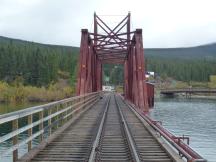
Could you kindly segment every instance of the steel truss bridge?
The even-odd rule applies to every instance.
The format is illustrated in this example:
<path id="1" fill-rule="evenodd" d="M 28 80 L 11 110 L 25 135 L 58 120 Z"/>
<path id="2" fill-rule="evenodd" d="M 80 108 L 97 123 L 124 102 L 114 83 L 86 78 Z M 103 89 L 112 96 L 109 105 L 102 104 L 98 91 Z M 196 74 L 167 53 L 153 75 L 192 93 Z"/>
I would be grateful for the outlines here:
<path id="1" fill-rule="evenodd" d="M 111 29 L 98 15 L 94 14 L 94 32 L 92 33 L 85 29 L 82 30 L 79 65 L 77 88 L 77 96 L 70 98 L 6 114 L 0 115 L 0 127 L 7 127 L 12 126 L 5 132 L 1 132 L 0 137 L 0 146 L 4 148 L 4 142 L 9 141 L 12 145 L 7 149 L 0 151 L 0 161 L 9 154 L 12 154 L 13 162 L 64 162 L 68 161 L 85 162 L 101 161 L 108 162 L 121 162 L 126 161 L 141 162 L 206 162 L 205 159 L 189 147 L 189 137 L 177 137 L 164 128 L 161 122 L 152 120 L 148 115 L 149 107 L 152 107 L 154 102 L 154 86 L 145 82 L 145 75 L 142 36 L 142 30 L 137 28 L 134 32 L 130 30 L 130 12 L 117 26 Z M 105 93 L 101 91 L 102 81 L 102 63 L 115 63 L 124 65 L 124 96 L 116 93 Z M 26 148 L 26 154 L 20 155 L 18 150 Z M 98 28 L 100 28 L 107 34 L 98 33 Z M 26 138 L 19 138 L 24 135 Z M 126 28 L 125 32 L 121 31 Z"/>
<path id="2" fill-rule="evenodd" d="M 118 24 L 112 29 L 95 13 L 94 16 L 94 32 L 92 33 L 86 29 L 82 29 L 82 32 L 80 48 L 80 54 L 77 90 L 77 95 L 81 95 L 87 93 L 99 91 L 102 89 L 102 64 L 106 63 L 123 64 L 124 66 L 124 90 L 125 98 L 129 100 L 142 110 L 148 112 L 149 107 L 153 107 L 154 99 L 153 95 L 154 93 L 154 89 L 152 85 L 145 82 L 145 71 L 144 54 L 142 36 L 142 29 L 136 29 L 135 31 L 131 31 L 130 22 L 130 13 Z M 98 31 L 103 31 L 104 34 L 98 33 Z"/>

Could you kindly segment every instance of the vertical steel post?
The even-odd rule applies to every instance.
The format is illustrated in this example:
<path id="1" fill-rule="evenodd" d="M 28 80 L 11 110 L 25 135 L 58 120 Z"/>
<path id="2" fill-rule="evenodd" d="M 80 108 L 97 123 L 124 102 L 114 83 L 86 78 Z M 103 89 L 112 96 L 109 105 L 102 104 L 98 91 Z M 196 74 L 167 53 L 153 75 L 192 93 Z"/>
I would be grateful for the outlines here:
<path id="1" fill-rule="evenodd" d="M 129 87 L 128 82 L 128 78 L 129 80 L 128 75 L 128 60 L 126 60 L 124 64 L 124 94 L 126 99 L 130 98 L 129 97 L 129 93 L 128 90 L 129 92 L 128 87 Z"/>
<path id="2" fill-rule="evenodd" d="M 133 77 L 132 84 L 132 102 L 137 106 L 139 106 L 139 101 L 138 99 L 139 95 L 138 91 L 139 92 L 137 81 L 137 68 L 136 64 L 137 66 L 137 61 L 135 53 L 136 53 L 135 48 L 133 45 L 132 50 L 132 62 L 133 60 L 132 67 L 133 70 L 132 75 L 132 79 Z"/>
<path id="3" fill-rule="evenodd" d="M 89 50 L 87 58 L 87 70 L 86 68 L 87 72 L 87 78 L 85 88 L 85 93 L 88 93 L 93 92 L 92 81 L 93 83 L 93 76 L 92 74 L 93 70 L 92 66 L 93 54 L 93 49 L 92 45 L 90 45 L 88 50 Z"/>
<path id="4" fill-rule="evenodd" d="M 96 62 L 97 62 L 96 66 L 97 64 L 97 68 L 96 71 L 97 69 L 96 76 L 97 90 L 98 91 L 102 90 L 102 66 L 101 61 L 97 59 Z"/>
<path id="5" fill-rule="evenodd" d="M 79 67 L 77 85 L 77 90 L 76 88 L 77 95 L 83 95 L 83 94 L 96 91 L 101 90 L 102 75 L 101 63 L 97 58 L 94 47 L 97 45 L 97 24 L 96 13 L 94 13 L 94 42 L 92 43 L 89 36 L 88 31 L 87 29 L 82 29 L 82 33 L 81 40 L 80 48 Z"/>
<path id="6" fill-rule="evenodd" d="M 130 43 L 130 13 L 129 11 L 127 18 L 127 46 L 128 44 L 127 49 L 128 53 L 127 55 L 127 59 L 124 64 L 124 90 L 125 98 L 128 99 L 129 97 L 129 70 L 128 65 L 129 67 L 128 63 L 129 65 L 129 59 L 128 61 L 129 57 L 130 45 L 129 47 Z"/>
<path id="7" fill-rule="evenodd" d="M 93 53 L 94 51 L 93 56 L 92 65 L 93 63 L 92 67 L 93 65 L 92 69 L 93 67 L 93 76 L 92 80 L 93 78 L 93 84 L 94 82 L 93 87 L 93 91 L 97 91 L 98 87 L 97 89 L 97 58 L 98 60 L 96 53 L 96 51 L 95 51 L 97 47 L 96 48 L 97 42 L 97 36 L 98 30 L 97 23 L 96 12 L 94 12 L 94 40 L 93 45 L 95 48 L 95 49 L 93 48 Z"/>
<path id="8" fill-rule="evenodd" d="M 133 64 L 132 53 L 133 47 L 131 43 L 128 55 L 128 98 L 131 102 L 132 100 L 132 89 L 133 75 Z"/>
<path id="9" fill-rule="evenodd" d="M 144 58 L 144 54 L 142 38 L 142 29 L 137 29 L 135 33 L 135 42 L 136 42 L 135 46 L 136 50 L 135 54 L 136 58 L 137 74 L 137 80 L 138 94 L 139 100 L 138 98 L 139 103 L 139 107 L 145 111 L 148 111 L 147 93 L 147 90 L 145 80 Z"/>
<path id="10" fill-rule="evenodd" d="M 97 44 L 97 24 L 96 13 L 94 11 L 94 46 L 98 45 Z"/>
<path id="11" fill-rule="evenodd" d="M 93 84 L 92 82 L 93 86 L 92 84 L 93 88 L 93 92 L 97 91 L 96 75 L 96 66 L 97 68 L 96 63 L 96 58 L 97 60 L 94 49 L 93 47 L 92 63 L 92 75 L 93 73 L 92 78 L 92 80 Z"/>
<path id="12" fill-rule="evenodd" d="M 77 86 L 77 95 L 80 95 L 85 94 L 85 87 L 87 76 L 87 58 L 89 50 L 88 43 L 88 30 L 86 29 L 82 29 L 81 43 L 80 48 L 79 65 L 78 77 Z"/>

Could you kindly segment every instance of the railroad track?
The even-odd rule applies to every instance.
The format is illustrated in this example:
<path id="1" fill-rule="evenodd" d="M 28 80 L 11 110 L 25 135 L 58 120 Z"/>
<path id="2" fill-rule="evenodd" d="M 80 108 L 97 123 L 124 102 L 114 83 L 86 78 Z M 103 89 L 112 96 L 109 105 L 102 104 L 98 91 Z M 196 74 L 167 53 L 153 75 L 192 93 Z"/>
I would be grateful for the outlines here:
<path id="1" fill-rule="evenodd" d="M 115 95 L 111 95 L 111 98 L 109 104 L 107 104 L 105 118 L 101 123 L 101 130 L 99 130 L 96 140 L 97 145 L 93 150 L 94 158 L 89 161 L 101 161 L 106 162 L 113 161 L 111 162 L 131 161 L 142 162 L 140 161 L 149 162 L 170 162 L 175 161 L 169 154 L 159 143 L 151 133 L 147 130 L 143 124 L 139 119 L 134 112 L 132 112 L 128 106 L 124 103 L 120 97 Z"/>
<path id="2" fill-rule="evenodd" d="M 36 155 L 31 161 L 34 162 L 46 162 L 75 161 L 79 162 L 84 161 L 88 161 L 89 155 L 91 151 L 91 146 L 98 128 L 98 126 L 100 123 L 101 117 L 103 113 L 103 107 L 105 107 L 106 101 L 108 97 L 106 96 L 105 95 L 104 99 L 100 100 L 97 104 L 88 110 L 77 120 L 55 139 Z"/>
<path id="3" fill-rule="evenodd" d="M 144 125 L 142 122 L 129 107 L 129 106 L 124 103 L 120 97 L 116 97 L 116 99 L 118 103 L 118 105 L 121 109 L 124 115 L 126 120 L 127 120 L 127 124 L 129 128 L 133 139 L 136 146 L 136 149 L 140 159 L 140 161 L 149 162 L 171 162 L 175 161 L 171 156 L 156 139 L 149 131 Z"/>
<path id="4" fill-rule="evenodd" d="M 133 156 L 130 149 L 129 142 L 127 139 L 126 133 L 124 129 L 121 117 L 115 101 L 114 95 L 112 95 L 110 101 L 110 102 L 107 108 L 106 118 L 103 124 L 103 127 L 100 136 L 97 140 L 99 140 L 97 148 L 96 156 L 95 157 L 95 161 L 111 161 L 115 162 L 130 161 L 134 161 Z"/>
<path id="5" fill-rule="evenodd" d="M 88 110 L 62 133 L 35 156 L 31 161 L 36 162 L 52 162 L 50 161 L 59 162 L 68 161 L 85 162 L 89 161 L 90 162 L 98 161 L 103 162 L 142 162 L 140 161 L 149 162 L 175 162 L 183 161 L 180 159 L 176 161 L 177 153 L 171 155 L 169 151 L 163 147 L 164 145 L 160 143 L 157 139 L 146 127 L 143 122 L 121 98 L 121 97 L 113 94 L 109 94 Z M 173 156 L 176 156 L 174 161 Z"/>

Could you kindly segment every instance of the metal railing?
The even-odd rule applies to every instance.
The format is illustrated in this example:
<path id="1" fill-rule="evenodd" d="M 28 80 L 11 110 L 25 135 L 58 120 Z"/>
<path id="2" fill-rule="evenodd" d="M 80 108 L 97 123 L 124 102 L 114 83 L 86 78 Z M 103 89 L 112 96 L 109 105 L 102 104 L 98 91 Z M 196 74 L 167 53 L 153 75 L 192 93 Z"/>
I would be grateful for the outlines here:
<path id="1" fill-rule="evenodd" d="M 178 151 L 180 156 L 186 158 L 188 162 L 207 162 L 207 160 L 205 159 L 195 151 L 188 145 L 189 143 L 189 137 L 177 137 L 171 133 L 166 129 L 162 126 L 160 121 L 155 121 L 153 120 L 147 115 L 139 109 L 133 104 L 130 101 L 124 100 L 124 98 L 120 95 L 123 100 L 131 109 L 135 114 L 141 118 L 151 126 L 155 131 L 159 133 L 159 135 L 163 137 L 171 146 Z M 187 143 L 184 142 L 185 138 L 187 142 Z"/>
<path id="2" fill-rule="evenodd" d="M 6 133 L 5 132 L 1 132 L 0 140 L 0 144 L 9 140 L 12 140 L 12 146 L 5 151 L 0 153 L 0 160 L 4 156 L 13 152 L 13 161 L 18 160 L 18 149 L 27 143 L 29 152 L 32 148 L 32 140 L 38 137 L 39 143 L 45 138 L 50 137 L 57 129 L 63 125 L 68 121 L 76 114 L 80 113 L 86 108 L 92 106 L 100 97 L 100 92 L 95 92 L 91 93 L 85 95 L 73 97 L 50 103 L 38 106 L 31 107 L 23 110 L 13 112 L 6 114 L 0 115 L 0 126 L 5 124 L 12 123 L 12 130 Z M 29 136 L 21 141 L 18 139 L 19 135 L 25 131 Z M 27 124 L 20 126 L 21 120 L 27 120 Z"/>

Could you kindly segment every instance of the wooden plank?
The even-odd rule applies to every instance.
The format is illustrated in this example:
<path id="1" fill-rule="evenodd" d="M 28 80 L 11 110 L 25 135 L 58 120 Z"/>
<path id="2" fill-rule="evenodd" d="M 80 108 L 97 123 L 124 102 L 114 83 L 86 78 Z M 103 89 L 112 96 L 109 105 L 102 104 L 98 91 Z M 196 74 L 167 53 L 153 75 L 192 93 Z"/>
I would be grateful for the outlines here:
<path id="1" fill-rule="evenodd" d="M 60 136 L 62 132 L 63 132 L 75 121 L 85 112 L 95 104 L 99 99 L 96 100 L 92 103 L 87 105 L 86 109 L 83 110 L 78 113 L 77 116 L 71 119 L 61 127 L 47 139 L 42 141 L 38 146 L 34 148 L 29 152 L 27 153 L 16 162 L 27 162 L 29 161 L 34 157 L 49 144 L 55 139 Z"/>
<path id="2" fill-rule="evenodd" d="M 28 125 L 32 124 L 32 114 L 28 116 Z M 32 147 L 32 141 L 29 141 L 28 144 L 28 151 L 30 151 Z M 31 137 L 32 135 L 32 126 L 28 131 L 28 137 Z"/>
<path id="3" fill-rule="evenodd" d="M 62 103 L 68 102 L 81 98 L 85 96 L 95 95 L 101 92 L 92 92 L 94 93 L 90 93 L 83 95 L 77 96 L 65 99 L 53 102 L 42 105 L 32 107 L 17 111 L 1 115 L 0 116 L 0 124 L 4 123 L 17 119 L 27 116 L 31 114 L 34 114 L 39 112 L 43 110 L 49 109 L 53 109 L 54 105 Z"/>
<path id="4" fill-rule="evenodd" d="M 12 123 L 12 128 L 13 130 L 17 130 L 18 128 L 18 119 L 15 119 Z M 17 149 L 13 151 L 13 162 L 17 162 L 16 161 L 18 158 L 18 150 Z M 13 137 L 13 145 L 16 145 L 18 142 L 18 135 L 17 135 Z"/>
<path id="5" fill-rule="evenodd" d="M 48 120 L 50 122 L 51 122 L 51 118 L 52 118 L 60 114 L 65 112 L 70 109 L 75 108 L 77 106 L 81 105 L 82 103 L 81 101 L 71 106 L 67 107 L 67 108 L 62 110 L 58 112 L 56 112 L 44 118 L 42 119 L 44 120 L 39 120 L 35 122 L 23 127 L 13 131 L 14 132 L 11 132 L 1 137 L 0 138 L 0 143 L 1 143 L 21 133 L 38 125 L 42 122 L 44 122 Z M 90 98 L 88 98 L 88 101 L 92 99 L 93 98 L 95 98 L 95 96 L 94 96 Z M 47 109 L 50 111 L 52 111 L 52 109 Z"/>
<path id="6" fill-rule="evenodd" d="M 48 132 L 49 137 L 52 133 L 52 127 L 50 127 L 48 131 Z M 51 117 L 48 121 L 48 126 L 50 126 L 52 122 L 52 118 Z M 48 116 L 50 116 L 52 112 L 52 110 L 50 108 L 48 111 Z"/>
<path id="7" fill-rule="evenodd" d="M 39 125 L 39 131 L 42 130 L 43 130 L 43 116 L 44 114 L 42 110 L 40 113 L 39 111 L 39 120 L 42 121 Z M 39 137 L 39 141 L 40 143 L 43 139 L 43 135 L 42 133 Z"/>
<path id="8" fill-rule="evenodd" d="M 37 137 L 39 136 L 39 140 L 43 142 L 43 133 L 48 129 L 51 135 L 52 123 L 52 118 L 58 115 L 60 120 L 66 122 L 66 118 L 71 118 L 73 114 L 77 113 L 83 110 L 86 105 L 92 105 L 99 98 L 98 95 L 101 92 L 95 92 L 93 93 L 84 95 L 70 98 L 69 99 L 61 100 L 66 102 L 59 102 L 61 101 L 50 103 L 52 104 L 47 104 L 30 108 L 24 111 L 22 110 L 14 113 L 10 113 L 5 115 L 0 115 L 0 124 L 7 122 L 12 121 L 12 132 L 9 133 L 1 137 L 0 138 L 0 143 L 1 143 L 11 138 L 13 142 L 13 146 L 8 149 L 0 154 L 0 158 L 12 152 L 13 152 L 13 161 L 16 161 L 18 157 L 18 148 L 26 144 L 28 144 L 28 151 L 30 151 L 32 147 L 32 140 Z M 18 126 L 18 119 L 23 117 L 27 117 L 28 121 L 28 125 L 25 126 L 20 128 Z M 28 135 L 29 137 L 19 143 L 18 142 L 18 135 L 24 131 L 28 131 Z M 60 110 L 52 114 L 53 107 L 50 106 L 52 106 L 59 105 L 55 103 L 59 103 L 64 104 Z M 38 113 L 39 117 L 38 121 L 33 122 L 33 114 L 36 114 L 34 113 Z M 32 133 L 32 128 L 38 125 L 39 125 L 39 131 L 33 134 Z M 82 105 L 83 103 L 81 99 L 83 99 L 81 98 L 85 97 L 86 101 L 84 105 Z M 48 114 L 45 118 L 44 116 L 44 111 L 47 110 Z M 44 127 L 43 123 L 45 122 L 48 121 L 48 126 Z M 33 110 L 30 113 L 29 110 Z M 38 108 L 37 110 L 34 108 Z"/>

